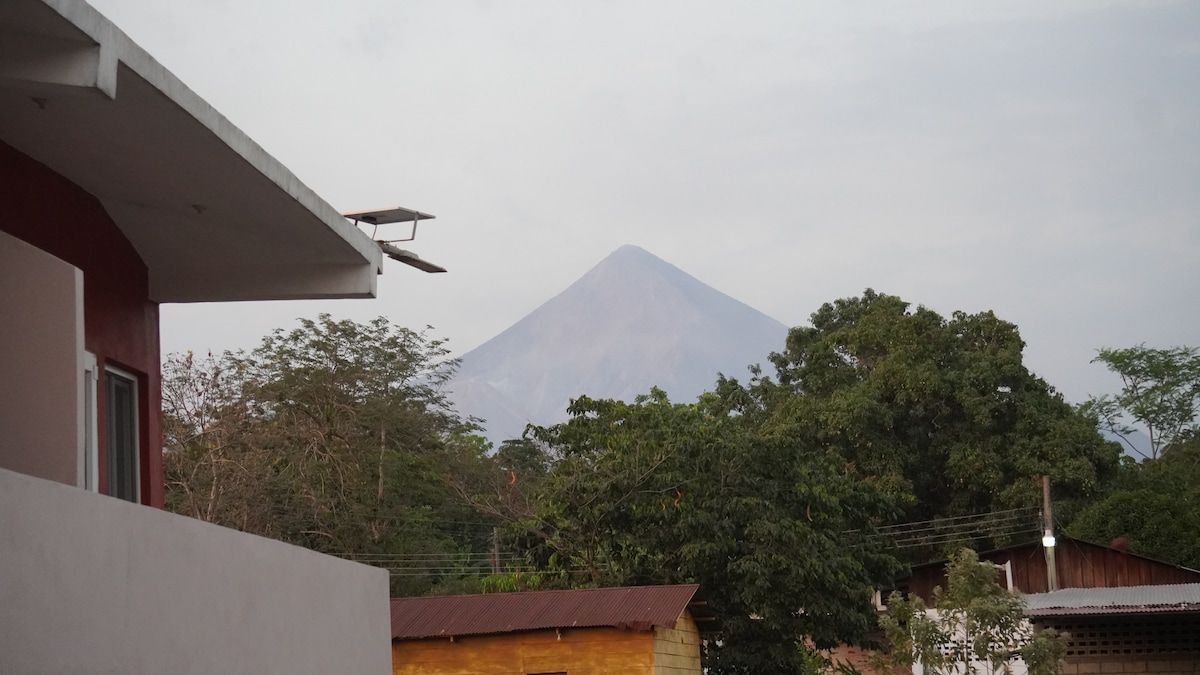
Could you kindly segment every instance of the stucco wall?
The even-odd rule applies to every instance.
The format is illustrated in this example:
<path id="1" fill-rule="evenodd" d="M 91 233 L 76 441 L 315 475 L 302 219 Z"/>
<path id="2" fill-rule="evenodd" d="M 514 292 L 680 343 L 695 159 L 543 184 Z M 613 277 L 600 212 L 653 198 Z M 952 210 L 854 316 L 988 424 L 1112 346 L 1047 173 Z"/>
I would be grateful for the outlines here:
<path id="1" fill-rule="evenodd" d="M 161 461 L 159 308 L 149 300 L 148 271 L 140 256 L 95 196 L 6 144 L 0 141 L 0 185 L 4 186 L 6 198 L 0 200 L 0 229 L 83 271 L 84 337 L 86 349 L 96 355 L 99 366 L 114 365 L 139 376 L 139 418 L 145 421 L 140 430 L 142 502 L 161 507 L 163 500 Z M 100 416 L 100 485 L 106 485 L 104 454 L 105 420 Z M 99 390 L 98 409 L 105 409 L 103 386 Z"/>
<path id="2" fill-rule="evenodd" d="M 82 276 L 79 270 L 35 247 L 0 231 L 0 328 L 0 370 L 6 374 L 7 386 L 0 387 L 0 467 L 72 485 L 79 485 L 83 438 L 82 417 L 83 367 L 80 362 L 83 346 Z"/>
<path id="3" fill-rule="evenodd" d="M 387 572 L 150 508 L 0 469 L 0 668 L 0 673 L 154 673 L 283 673 L 290 675 L 345 673 L 384 675 L 390 667 L 390 618 Z"/>

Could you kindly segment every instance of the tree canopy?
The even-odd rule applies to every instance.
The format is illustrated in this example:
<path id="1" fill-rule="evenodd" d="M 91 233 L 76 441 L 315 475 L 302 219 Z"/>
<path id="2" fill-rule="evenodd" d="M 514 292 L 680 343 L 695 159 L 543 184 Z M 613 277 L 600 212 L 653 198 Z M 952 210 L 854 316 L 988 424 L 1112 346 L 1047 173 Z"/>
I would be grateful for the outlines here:
<path id="1" fill-rule="evenodd" d="M 859 638 L 874 624 L 870 589 L 889 582 L 900 567 L 873 533 L 875 524 L 893 514 L 888 500 L 874 488 L 855 479 L 837 457 L 792 438 L 770 435 L 721 409 L 711 394 L 695 404 L 673 404 L 658 390 L 631 403 L 582 397 L 573 402 L 568 423 L 534 430 L 532 437 L 558 458 L 542 481 L 533 510 L 512 517 L 512 531 L 529 543 L 546 568 L 560 573 L 570 585 L 609 585 L 698 582 L 722 621 L 722 640 L 707 647 L 706 666 L 713 673 L 795 672 L 802 666 L 804 637 L 821 647 Z"/>
<path id="2" fill-rule="evenodd" d="M 1117 475 L 1119 448 L 1099 435 L 1093 418 L 1068 403 L 1023 364 L 1023 342 L 1015 326 L 987 312 L 949 317 L 870 290 L 861 296 L 828 303 L 813 314 L 811 325 L 792 329 L 783 350 L 770 356 L 774 377 L 755 369 L 746 385 L 725 376 L 695 404 L 673 404 L 657 389 L 633 403 L 576 398 L 567 423 L 536 429 L 511 445 L 511 460 L 532 466 L 529 482 L 513 471 L 512 484 L 477 498 L 476 505 L 504 520 L 535 561 L 569 585 L 699 581 L 724 619 L 725 636 L 705 657 L 713 673 L 780 671 L 803 668 L 798 639 L 817 646 L 858 639 L 871 626 L 868 589 L 889 587 L 898 566 L 876 529 L 880 524 L 975 515 L 1041 504 L 1040 477 L 1051 476 L 1058 515 L 1066 521 L 1104 494 L 1105 485 Z M 946 554 L 945 541 L 939 547 L 907 552 L 914 557 Z M 992 533 L 980 533 L 976 543 L 1000 543 Z"/>
<path id="3" fill-rule="evenodd" d="M 1113 482 L 1111 494 L 1084 511 L 1067 528 L 1068 533 L 1081 539 L 1106 544 L 1118 538 L 1124 538 L 1134 552 L 1168 562 L 1196 569 L 1200 567 L 1200 438 L 1193 437 L 1189 442 L 1175 442 L 1159 458 L 1125 466 L 1121 476 Z"/>
<path id="4" fill-rule="evenodd" d="M 778 434 L 796 436 L 836 454 L 861 479 L 880 488 L 904 507 L 904 519 L 911 521 L 983 513 L 1039 504 L 1039 477 L 1052 476 L 1057 509 L 1066 520 L 1098 495 L 1101 484 L 1115 472 L 1119 454 L 1116 446 L 1100 437 L 1092 420 L 1074 408 L 1023 364 L 1023 343 L 1016 326 L 988 312 L 973 314 L 956 312 L 948 319 L 931 310 L 869 289 L 861 296 L 827 303 L 811 316 L 811 325 L 791 329 L 784 350 L 769 357 L 777 372 L 776 380 L 758 373 L 746 386 L 723 377 L 716 389 L 739 413 L 758 417 Z"/>
<path id="5" fill-rule="evenodd" d="M 1121 439 L 1128 449 L 1143 456 L 1140 462 L 1126 460 L 1119 475 L 1109 482 L 1102 500 L 1085 510 L 1066 529 L 1073 536 L 1103 544 L 1123 537 L 1135 552 L 1176 564 L 1200 568 L 1200 428 L 1196 425 L 1200 402 L 1200 349 L 1189 347 L 1157 349 L 1140 345 L 1121 349 L 1101 349 L 1093 362 L 1099 362 L 1121 377 L 1122 388 L 1119 393 L 1091 398 L 1080 410 L 1096 419 L 1099 426 Z M 1148 454 L 1130 439 L 1138 425 L 1151 438 Z"/>
<path id="6" fill-rule="evenodd" d="M 472 426 L 451 409 L 440 389 L 456 366 L 442 342 L 379 319 L 363 324 L 321 316 L 289 331 L 276 330 L 253 352 L 198 358 L 191 354 L 170 356 L 164 367 L 163 391 L 164 403 L 166 506 L 170 510 L 324 552 L 387 564 L 398 556 L 421 555 L 440 561 L 438 573 L 396 575 L 393 579 L 394 593 L 420 593 L 445 580 L 454 556 L 473 550 L 486 550 L 491 534 L 490 522 L 457 500 L 444 481 L 448 472 L 479 471 L 486 446 L 468 440 Z"/>
<path id="7" fill-rule="evenodd" d="M 1093 362 L 1100 362 L 1122 378 L 1122 389 L 1118 394 L 1094 397 L 1084 405 L 1085 411 L 1098 417 L 1102 427 L 1122 439 L 1130 450 L 1145 455 L 1128 437 L 1136 430 L 1129 422 L 1141 425 L 1150 437 L 1150 459 L 1156 459 L 1173 443 L 1186 441 L 1197 434 L 1196 420 L 1200 409 L 1200 349 L 1189 347 L 1174 347 L 1166 349 L 1149 348 L 1144 345 L 1120 349 L 1102 348 Z"/>
<path id="8" fill-rule="evenodd" d="M 479 590 L 481 576 L 500 567 L 515 573 L 482 581 L 482 588 L 513 590 L 537 585 L 584 586 L 697 582 L 723 622 L 723 637 L 705 647 L 709 673 L 793 672 L 811 666 L 810 649 L 859 640 L 875 625 L 870 591 L 889 587 L 902 567 L 882 525 L 984 514 L 1040 504 L 1040 476 L 1051 476 L 1057 513 L 1072 534 L 1097 541 L 1125 535 L 1142 551 L 1181 564 L 1200 565 L 1194 519 L 1164 517 L 1181 502 L 1189 513 L 1200 513 L 1197 437 L 1184 422 L 1155 461 L 1121 468 L 1118 445 L 1099 437 L 1095 406 L 1078 410 L 1024 366 L 1018 328 L 990 313 L 943 315 L 867 289 L 863 295 L 822 305 L 809 325 L 792 329 L 781 352 L 771 354 L 772 376 L 755 367 L 747 383 L 718 375 L 716 387 L 693 403 L 673 403 L 657 388 L 631 403 L 578 397 L 564 423 L 530 430 L 492 449 L 449 404 L 442 389 L 457 365 L 442 342 L 380 319 L 364 324 L 321 317 L 271 334 L 251 353 L 170 356 L 163 367 L 166 506 L 180 513 L 392 569 L 394 595 Z M 982 532 L 975 543 L 1005 543 L 1002 533 Z M 947 553 L 944 540 L 909 557 Z M 497 525 L 508 551 L 495 550 Z"/>

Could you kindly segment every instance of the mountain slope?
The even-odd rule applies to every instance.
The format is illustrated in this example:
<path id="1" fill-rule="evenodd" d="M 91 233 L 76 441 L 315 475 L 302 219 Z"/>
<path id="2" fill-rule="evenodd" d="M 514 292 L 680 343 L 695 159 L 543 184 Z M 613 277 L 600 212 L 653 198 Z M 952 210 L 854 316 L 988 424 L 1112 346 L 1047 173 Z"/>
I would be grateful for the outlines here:
<path id="1" fill-rule="evenodd" d="M 714 289 L 638 247 L 626 245 L 614 252 L 565 290 L 492 339 L 463 356 L 461 369 L 450 390 L 459 411 L 487 419 L 487 436 L 494 442 L 520 435 L 526 422 L 549 424 L 563 420 L 569 399 L 581 395 L 628 400 L 658 385 L 676 401 L 690 401 L 713 385 L 719 372 L 742 378 L 749 364 L 764 362 L 771 351 L 782 349 L 787 330 L 783 324 Z"/>

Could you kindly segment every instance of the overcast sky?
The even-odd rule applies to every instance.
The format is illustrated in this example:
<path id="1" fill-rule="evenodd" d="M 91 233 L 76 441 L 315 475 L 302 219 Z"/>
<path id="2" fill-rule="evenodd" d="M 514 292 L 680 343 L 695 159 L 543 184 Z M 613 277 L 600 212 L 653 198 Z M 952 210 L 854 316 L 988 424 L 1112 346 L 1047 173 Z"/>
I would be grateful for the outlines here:
<path id="1" fill-rule="evenodd" d="M 93 0 L 98 9 L 335 207 L 344 212 L 401 205 L 436 214 L 408 247 L 451 271 L 431 276 L 389 263 L 376 300 L 163 306 L 163 351 L 251 348 L 269 331 L 322 311 L 359 320 L 381 315 L 411 328 L 432 324 L 460 355 L 519 320 L 623 243 L 637 244 L 701 280 L 789 325 L 803 324 L 822 303 L 872 288 L 942 312 L 992 310 L 1021 328 L 1029 366 L 1074 401 L 1115 389 L 1117 380 L 1090 362 L 1099 346 L 1200 344 L 1200 2 L 813 2 L 501 1 Z"/>

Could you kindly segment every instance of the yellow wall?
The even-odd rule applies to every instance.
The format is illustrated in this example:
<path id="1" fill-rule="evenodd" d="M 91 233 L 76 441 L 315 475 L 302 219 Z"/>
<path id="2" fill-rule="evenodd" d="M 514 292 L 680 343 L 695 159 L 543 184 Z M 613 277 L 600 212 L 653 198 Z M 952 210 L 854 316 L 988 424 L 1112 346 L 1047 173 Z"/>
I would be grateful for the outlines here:
<path id="1" fill-rule="evenodd" d="M 653 675 L 697 675 L 701 673 L 700 652 L 701 638 L 696 624 L 689 613 L 685 611 L 673 629 L 655 626 L 654 631 L 654 662 Z"/>
<path id="2" fill-rule="evenodd" d="M 685 611 L 675 629 L 655 628 L 654 632 L 637 632 L 608 628 L 563 629 L 560 637 L 552 630 L 457 638 L 452 642 L 447 639 L 393 641 L 393 674 L 398 675 L 519 675 L 564 672 L 573 675 L 643 674 L 648 675 L 697 675 L 701 672 L 699 664 L 699 635 L 694 622 Z"/>

